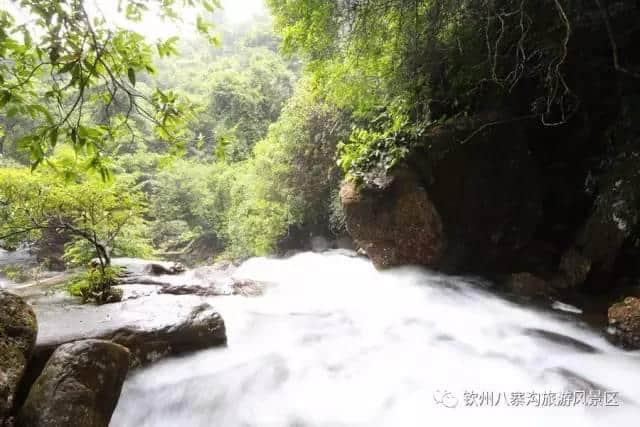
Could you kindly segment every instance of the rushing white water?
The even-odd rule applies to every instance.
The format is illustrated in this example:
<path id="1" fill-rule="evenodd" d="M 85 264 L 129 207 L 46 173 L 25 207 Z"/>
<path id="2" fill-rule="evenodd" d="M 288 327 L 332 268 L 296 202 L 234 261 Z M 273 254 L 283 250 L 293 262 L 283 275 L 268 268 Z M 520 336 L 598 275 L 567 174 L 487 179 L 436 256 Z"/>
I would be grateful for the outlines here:
<path id="1" fill-rule="evenodd" d="M 274 283 L 261 298 L 219 297 L 211 300 L 226 320 L 229 347 L 204 351 L 180 358 L 167 360 L 132 375 L 126 383 L 111 426 L 471 426 L 570 426 L 635 425 L 640 414 L 640 354 L 616 349 L 570 314 L 536 310 L 519 306 L 491 294 L 481 282 L 439 275 L 417 268 L 406 268 L 380 273 L 367 260 L 334 253 L 305 253 L 285 260 L 251 259 L 235 275 Z M 542 399 L 562 398 L 568 406 Z M 583 396 L 595 405 L 586 407 L 582 402 Z M 493 392 L 493 406 L 485 399 Z"/>

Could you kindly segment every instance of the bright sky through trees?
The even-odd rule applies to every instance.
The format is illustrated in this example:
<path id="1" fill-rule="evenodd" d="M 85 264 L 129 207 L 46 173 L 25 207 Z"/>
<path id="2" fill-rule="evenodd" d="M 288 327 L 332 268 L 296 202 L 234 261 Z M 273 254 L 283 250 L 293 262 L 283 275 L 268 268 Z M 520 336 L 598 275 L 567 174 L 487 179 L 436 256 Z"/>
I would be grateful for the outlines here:
<path id="1" fill-rule="evenodd" d="M 118 2 L 114 0 L 91 0 L 88 4 L 93 13 L 104 15 L 108 22 L 112 22 L 118 25 L 139 31 L 149 39 L 165 38 L 169 36 L 177 35 L 183 38 L 192 38 L 196 33 L 194 29 L 195 13 L 192 9 L 183 16 L 184 24 L 161 19 L 153 13 L 148 14 L 141 23 L 133 23 L 126 20 L 122 13 L 117 13 Z M 227 26 L 243 24 L 252 21 L 258 16 L 266 14 L 266 8 L 263 0 L 220 0 L 224 10 L 219 10 L 214 13 L 214 20 L 218 21 L 222 18 Z"/>

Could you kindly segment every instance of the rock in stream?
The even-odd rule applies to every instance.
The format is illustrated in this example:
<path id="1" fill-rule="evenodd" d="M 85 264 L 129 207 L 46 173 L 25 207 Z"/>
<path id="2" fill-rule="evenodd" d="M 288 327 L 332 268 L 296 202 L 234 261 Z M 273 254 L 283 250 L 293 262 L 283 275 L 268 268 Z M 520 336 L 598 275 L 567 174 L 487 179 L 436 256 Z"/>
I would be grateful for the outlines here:
<path id="1" fill-rule="evenodd" d="M 48 361 L 42 373 L 32 387 L 25 403 L 18 414 L 17 427 L 108 427 L 110 420 L 119 398 L 121 390 L 129 368 L 129 351 L 124 347 L 109 341 L 95 340 L 83 340 L 59 346 Z"/>
<path id="2" fill-rule="evenodd" d="M 3 420 L 7 418 L 14 405 L 14 395 L 24 374 L 32 351 L 35 344 L 38 331 L 37 322 L 33 311 L 30 306 L 17 296 L 4 291 L 0 290 L 0 426 L 3 425 Z"/>

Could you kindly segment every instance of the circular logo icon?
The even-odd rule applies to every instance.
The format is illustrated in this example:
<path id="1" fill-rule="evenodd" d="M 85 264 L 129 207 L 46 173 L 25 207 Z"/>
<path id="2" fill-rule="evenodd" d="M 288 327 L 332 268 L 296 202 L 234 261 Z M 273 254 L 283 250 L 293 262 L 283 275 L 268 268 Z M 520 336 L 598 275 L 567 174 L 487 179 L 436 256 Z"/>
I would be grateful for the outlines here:
<path id="1" fill-rule="evenodd" d="M 457 397 L 451 392 L 446 390 L 436 390 L 433 394 L 433 398 L 437 406 L 442 406 L 448 408 L 454 408 L 458 406 L 459 401 Z"/>

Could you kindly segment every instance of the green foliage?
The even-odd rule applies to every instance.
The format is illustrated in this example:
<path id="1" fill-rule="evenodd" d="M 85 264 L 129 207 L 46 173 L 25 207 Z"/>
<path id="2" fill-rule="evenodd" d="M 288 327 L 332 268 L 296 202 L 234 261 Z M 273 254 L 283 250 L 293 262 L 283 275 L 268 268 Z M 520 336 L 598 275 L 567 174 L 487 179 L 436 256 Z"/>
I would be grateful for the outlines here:
<path id="1" fill-rule="evenodd" d="M 245 162 L 238 164 L 230 196 L 230 206 L 225 233 L 227 241 L 227 254 L 232 257 L 242 257 L 272 253 L 278 241 L 286 236 L 289 229 L 295 225 L 319 226 L 326 229 L 332 188 L 336 187 L 340 176 L 334 169 L 334 155 L 337 141 L 344 133 L 342 118 L 335 110 L 317 100 L 306 83 L 302 82 L 297 92 L 284 109 L 280 119 L 270 127 L 267 136 L 254 147 L 253 156 Z"/>
<path id="2" fill-rule="evenodd" d="M 564 124 L 576 111 L 578 102 L 567 83 L 563 68 L 573 23 L 587 7 L 569 2 L 549 1 L 542 7 L 539 2 L 528 0 L 471 1 L 467 0 L 394 0 L 382 2 L 345 2 L 309 0 L 268 0 L 286 51 L 299 54 L 308 60 L 307 74 L 312 77 L 315 92 L 326 102 L 350 114 L 354 132 L 341 144 L 339 164 L 351 179 L 365 179 L 385 173 L 422 140 L 427 128 L 448 119 L 489 110 L 498 111 L 510 105 L 509 96 L 523 86 L 526 98 L 516 110 L 524 117 L 537 118 L 545 125 Z"/>
<path id="3" fill-rule="evenodd" d="M 220 50 L 213 50 L 199 43 L 182 47 L 183 55 L 160 63 L 155 77 L 160 85 L 169 80 L 177 91 L 186 94 L 198 105 L 185 138 L 194 142 L 185 146 L 183 158 L 169 157 L 156 153 L 167 148 L 152 141 L 142 145 L 120 145 L 118 158 L 114 169 L 117 174 L 127 174 L 143 188 L 149 199 L 149 232 L 154 246 L 162 252 L 175 252 L 192 246 L 207 247 L 214 254 L 225 248 L 227 257 L 243 257 L 271 252 L 278 239 L 286 234 L 288 226 L 297 221 L 285 212 L 292 197 L 282 198 L 276 184 L 265 182 L 272 179 L 281 181 L 294 166 L 287 150 L 293 154 L 295 143 L 303 140 L 290 141 L 285 134 L 266 142 L 269 126 L 281 117 L 281 112 L 292 92 L 296 77 L 289 64 L 272 50 L 278 40 L 259 23 L 239 34 L 226 33 Z M 302 115 L 293 116 L 293 107 L 287 125 L 293 131 L 298 121 L 306 121 Z M 327 155 L 331 164 L 332 151 Z"/>
<path id="4" fill-rule="evenodd" d="M 117 302 L 122 299 L 122 290 L 113 288 L 118 284 L 118 277 L 120 273 L 120 269 L 116 267 L 108 267 L 101 271 L 100 269 L 91 267 L 85 272 L 72 279 L 67 285 L 67 291 L 73 296 L 81 298 L 84 303 L 92 302 L 99 305 L 108 303 Z"/>
<path id="5" fill-rule="evenodd" d="M 191 47 L 195 52 L 162 62 L 156 77 L 158 83 L 170 81 L 177 91 L 194 101 L 194 114 L 190 117 L 188 133 L 185 138 L 194 142 L 186 150 L 187 154 L 236 161 L 242 160 L 248 157 L 254 144 L 265 136 L 269 125 L 277 119 L 286 101 L 292 94 L 295 76 L 286 63 L 279 55 L 263 46 L 247 46 L 245 39 L 240 38 L 231 47 L 224 46 L 223 54 L 215 55 L 204 46 Z"/>
<path id="6" fill-rule="evenodd" d="M 73 293 L 93 300 L 110 281 L 109 259 L 113 256 L 152 257 L 152 247 L 161 252 L 172 252 L 195 246 L 209 248 L 213 255 L 238 258 L 271 253 L 294 225 L 328 229 L 329 212 L 336 211 L 332 192 L 341 177 L 334 158 L 338 141 L 349 136 L 349 123 L 339 103 L 323 100 L 313 88 L 318 82 L 308 79 L 297 84 L 297 62 L 284 60 L 275 49 L 281 40 L 269 29 L 270 22 L 260 22 L 255 27 L 223 32 L 218 48 L 198 41 L 182 42 L 175 37 L 151 43 L 135 31 L 111 27 L 109 23 L 84 17 L 82 0 L 74 0 L 51 13 L 54 20 L 64 17 L 58 40 L 39 43 L 45 63 L 38 66 L 38 51 L 32 56 L 35 73 L 14 90 L 0 111 L 0 123 L 6 131 L 1 144 L 0 193 L 0 238 L 5 244 L 40 243 L 44 231 L 68 235 L 63 258 L 68 265 L 85 265 L 97 256 L 102 264 L 72 286 Z M 149 2 L 124 1 L 122 11 L 129 20 L 142 20 Z M 354 101 L 360 95 L 364 104 L 375 104 L 357 87 L 347 82 L 335 87 L 336 100 L 341 90 L 349 90 Z M 162 1 L 161 12 L 173 19 L 181 2 Z M 317 13 L 329 19 L 333 8 L 328 2 L 317 2 Z M 211 27 L 200 17 L 195 24 L 212 43 Z M 332 40 L 319 33 L 306 35 L 308 43 L 328 43 Z M 1 61 L 15 53 L 0 55 L 1 70 L 17 76 L 10 62 Z M 64 19 L 71 12 L 80 16 L 77 24 Z M 8 33 L 2 41 L 12 45 L 15 33 Z M 77 46 L 83 33 L 87 35 L 87 46 Z M 23 8 L 30 10 L 36 2 L 25 2 Z M 40 27 L 50 36 L 47 20 Z M 55 60 L 46 57 L 55 49 Z M 16 93 L 25 98 L 17 102 Z"/>
<path id="7" fill-rule="evenodd" d="M 194 240 L 205 240 L 214 248 L 224 247 L 223 257 L 238 258 L 272 253 L 281 239 L 286 236 L 291 226 L 306 225 L 327 229 L 331 200 L 331 190 L 337 186 L 341 175 L 335 166 L 334 155 L 338 139 L 347 134 L 342 115 L 317 99 L 306 82 L 302 82 L 264 138 L 256 143 L 245 160 L 199 162 L 192 158 L 178 159 L 157 168 L 145 182 L 149 190 L 151 227 L 154 245 L 166 251 L 187 247 Z M 151 160 L 150 155 L 126 156 L 128 164 L 135 156 L 137 164 L 142 165 L 141 159 Z"/>
<path id="8" fill-rule="evenodd" d="M 141 76 L 153 72 L 153 49 L 142 34 L 120 27 L 115 27 L 100 15 L 92 15 L 85 6 L 85 0 L 65 0 L 50 2 L 35 0 L 22 0 L 12 8 L 0 8 L 0 114 L 9 120 L 28 119 L 31 123 L 17 142 L 19 147 L 29 152 L 32 168 L 38 167 L 59 143 L 69 144 L 78 152 L 92 157 L 90 164 L 106 179 L 108 174 L 102 155 L 107 145 L 116 141 L 125 133 L 135 134 L 128 121 L 133 115 L 150 121 L 159 136 L 177 144 L 183 133 L 191 103 L 166 90 L 144 90 L 140 85 Z M 159 1 L 159 15 L 175 20 L 180 18 L 179 10 L 183 8 L 202 8 L 209 13 L 219 6 L 217 1 L 205 0 Z M 154 1 L 125 0 L 119 3 L 119 9 L 129 21 L 141 21 Z M 169 38 L 156 44 L 160 56 L 175 54 L 175 38 Z M 208 39 L 214 41 L 210 25 L 202 16 L 198 16 L 196 29 Z M 28 17 L 28 24 L 19 23 L 12 14 Z M 97 118 L 95 113 L 98 106 L 102 109 L 102 117 Z"/>
<path id="9" fill-rule="evenodd" d="M 228 206 L 229 188 L 227 180 L 227 173 L 228 167 L 223 163 L 202 164 L 191 160 L 181 159 L 173 162 L 167 167 L 160 170 L 153 181 L 151 193 L 151 214 L 154 218 L 152 225 L 152 237 L 156 246 L 168 250 L 184 246 L 194 239 L 209 235 L 214 240 L 218 238 L 224 225 L 226 211 Z"/>
<path id="10" fill-rule="evenodd" d="M 346 175 L 351 178 L 360 179 L 365 178 L 370 174 L 384 175 L 400 161 L 405 158 L 417 140 L 421 130 L 415 126 L 411 127 L 408 115 L 401 108 L 385 111 L 367 128 L 354 127 L 347 142 L 341 142 L 338 146 L 339 159 L 338 164 Z"/>
<path id="11" fill-rule="evenodd" d="M 149 249 L 144 237 L 145 233 L 143 217 L 146 208 L 143 195 L 123 177 L 112 181 L 106 181 L 85 164 L 79 164 L 73 153 L 63 149 L 53 157 L 46 167 L 33 172 L 26 168 L 10 168 L 0 169 L 0 240 L 13 247 L 22 242 L 35 242 L 42 236 L 42 232 L 49 227 L 72 235 L 72 240 L 69 246 L 69 259 L 75 261 L 90 259 L 97 256 L 108 263 L 110 249 L 116 253 L 148 253 Z M 85 246 L 86 252 L 80 254 L 81 241 Z"/>

